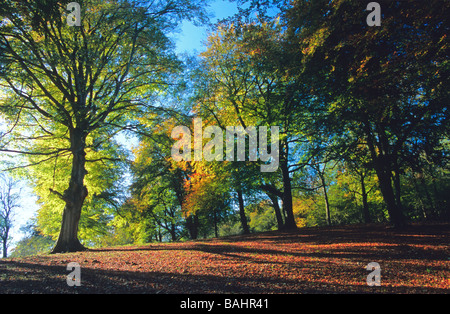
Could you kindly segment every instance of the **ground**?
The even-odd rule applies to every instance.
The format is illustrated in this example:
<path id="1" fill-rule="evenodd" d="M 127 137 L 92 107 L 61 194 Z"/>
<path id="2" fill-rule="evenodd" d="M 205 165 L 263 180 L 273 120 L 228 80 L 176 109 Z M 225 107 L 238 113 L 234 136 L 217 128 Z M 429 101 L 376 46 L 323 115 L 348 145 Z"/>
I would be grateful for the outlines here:
<path id="1" fill-rule="evenodd" d="M 206 240 L 97 249 L 76 253 L 32 256 L 24 258 L 9 258 L 0 260 L 0 293 L 142 293 L 161 294 L 184 293 L 360 293 L 450 293 L 450 224 L 413 225 L 399 231 L 383 225 L 304 228 L 294 232 L 271 232 Z M 65 281 L 69 272 L 66 268 L 70 262 L 77 262 L 81 268 L 81 286 L 69 287 Z M 381 286 L 367 286 L 366 278 L 371 273 L 365 267 L 371 262 L 377 262 L 381 268 Z"/>

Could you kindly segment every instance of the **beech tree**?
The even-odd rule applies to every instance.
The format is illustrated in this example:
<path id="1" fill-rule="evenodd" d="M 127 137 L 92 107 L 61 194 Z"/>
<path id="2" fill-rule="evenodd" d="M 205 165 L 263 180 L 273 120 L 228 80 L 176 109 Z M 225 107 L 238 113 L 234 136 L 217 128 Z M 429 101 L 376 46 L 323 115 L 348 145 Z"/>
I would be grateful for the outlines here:
<path id="1" fill-rule="evenodd" d="M 417 1 L 380 1 L 383 16 L 381 26 L 371 27 L 366 23 L 366 3 L 359 1 L 298 1 L 284 13 L 290 51 L 297 56 L 290 65 L 292 73 L 296 73 L 308 84 L 313 95 L 311 108 L 319 113 L 311 127 L 318 133 L 322 132 L 335 139 L 338 144 L 328 147 L 337 154 L 366 150 L 370 159 L 370 165 L 376 172 L 380 189 L 387 207 L 391 222 L 396 226 L 402 226 L 405 222 L 402 207 L 401 178 L 406 164 L 421 154 L 440 155 L 442 141 L 448 136 L 448 47 L 448 25 L 444 24 L 450 8 L 448 2 L 436 1 L 423 2 Z"/>
<path id="2" fill-rule="evenodd" d="M 171 73 L 175 72 L 180 65 L 171 51 L 172 45 L 167 35 L 182 18 L 202 17 L 199 1 L 102 1 L 96 0 L 78 1 L 81 7 L 79 26 L 70 26 L 67 22 L 66 6 L 71 1 L 25 1 L 7 0 L 2 2 L 0 13 L 0 81 L 1 91 L 0 110 L 9 127 L 1 136 L 0 149 L 4 152 L 33 157 L 33 161 L 15 167 L 36 166 L 54 161 L 64 155 L 71 161 L 71 171 L 65 191 L 50 189 L 65 204 L 60 234 L 52 253 L 77 251 L 85 249 L 77 237 L 78 225 L 84 201 L 88 194 L 85 182 L 87 162 L 100 162 L 113 159 L 106 154 L 102 154 L 102 145 L 120 131 L 131 128 L 134 116 L 144 114 L 156 96 L 162 93 Z M 43 142 L 47 145 L 36 145 Z"/>
<path id="3" fill-rule="evenodd" d="M 293 211 L 291 176 L 296 163 L 292 148 L 294 142 L 301 136 L 297 122 L 303 115 L 301 90 L 296 84 L 297 91 L 291 90 L 292 81 L 285 71 L 284 65 L 283 38 L 281 25 L 275 21 L 260 21 L 252 24 L 246 24 L 237 22 L 220 25 L 216 33 L 211 34 L 208 40 L 207 50 L 202 55 L 202 79 L 207 82 L 200 85 L 200 89 L 204 88 L 208 93 L 196 105 L 200 113 L 213 116 L 213 122 L 222 125 L 233 124 L 237 123 L 245 129 L 251 125 L 258 125 L 279 126 L 281 131 L 279 164 L 279 170 L 275 173 L 281 177 L 281 188 L 272 184 L 273 178 L 263 178 L 259 176 L 260 186 L 273 197 L 275 210 L 279 218 L 276 198 L 280 197 L 283 201 L 283 209 L 287 215 L 283 227 L 287 229 L 296 229 Z M 278 219 L 280 228 L 282 219 Z"/>

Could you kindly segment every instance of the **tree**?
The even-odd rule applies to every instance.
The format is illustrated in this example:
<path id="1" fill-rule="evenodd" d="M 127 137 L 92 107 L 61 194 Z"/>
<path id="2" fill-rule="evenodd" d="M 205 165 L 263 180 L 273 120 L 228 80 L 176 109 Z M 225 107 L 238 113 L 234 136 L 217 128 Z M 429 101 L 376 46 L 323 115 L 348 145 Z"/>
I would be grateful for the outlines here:
<path id="1" fill-rule="evenodd" d="M 95 150 L 89 150 L 87 154 L 86 171 L 90 174 L 85 177 L 84 183 L 89 192 L 84 202 L 78 225 L 78 238 L 84 246 L 97 246 L 102 242 L 102 238 L 110 232 L 109 224 L 118 211 L 121 204 L 127 196 L 126 185 L 127 187 L 126 175 L 128 168 L 126 162 L 130 157 L 128 153 L 121 147 L 116 139 L 114 138 L 104 142 Z M 36 167 L 30 167 L 14 170 L 30 183 L 34 193 L 38 196 L 37 203 L 39 207 L 36 218 L 36 227 L 44 236 L 50 236 L 56 241 L 60 233 L 63 210 L 59 196 L 54 193 L 49 193 L 50 190 L 59 191 L 64 190 L 67 186 L 67 178 L 70 177 L 71 169 L 70 156 L 60 156 L 50 163 L 44 163 Z M 31 163 L 33 158 L 27 158 Z M 102 161 L 95 161 L 98 157 Z"/>
<path id="2" fill-rule="evenodd" d="M 159 121 L 158 126 L 153 126 L 148 129 L 153 132 L 147 136 L 141 136 L 140 143 L 135 152 L 136 158 L 131 167 L 134 176 L 133 180 L 132 189 L 133 210 L 139 212 L 141 216 L 141 222 L 146 223 L 148 227 L 149 237 L 153 237 L 162 241 L 162 236 L 168 233 L 172 241 L 178 240 L 181 236 L 183 232 L 183 217 L 182 208 L 184 197 L 183 183 L 184 171 L 178 167 L 174 167 L 170 161 L 171 143 L 170 134 L 170 130 L 173 120 L 169 118 L 166 121 Z M 163 120 L 163 115 L 159 116 Z"/>
<path id="3" fill-rule="evenodd" d="M 291 65 L 292 73 L 297 72 L 309 86 L 315 98 L 314 106 L 320 114 L 316 124 L 316 132 L 327 131 L 330 137 L 340 138 L 341 147 L 349 151 L 357 149 L 362 145 L 366 148 L 371 160 L 371 165 L 377 174 L 379 186 L 388 210 L 391 222 L 398 227 L 405 224 L 401 201 L 402 195 L 400 179 L 407 161 L 414 158 L 415 150 L 411 144 L 416 142 L 418 151 L 433 151 L 440 148 L 441 141 L 448 136 L 448 93 L 445 86 L 449 84 L 448 41 L 448 25 L 444 24 L 450 8 L 449 3 L 440 1 L 422 2 L 380 1 L 384 17 L 380 27 L 369 27 L 366 23 L 365 3 L 358 1 L 297 1 L 294 6 L 284 12 L 291 53 L 298 54 Z"/>
<path id="4" fill-rule="evenodd" d="M 194 215 L 200 222 L 204 222 L 199 224 L 199 231 L 203 231 L 206 236 L 210 232 L 212 227 L 214 231 L 214 235 L 218 238 L 218 226 L 228 215 L 230 206 L 231 192 L 228 182 L 230 174 L 220 171 L 215 171 L 214 166 L 211 162 L 196 162 L 192 165 L 193 170 L 189 177 L 184 181 L 184 189 L 186 193 L 183 205 L 184 214 L 188 217 Z"/>
<path id="5" fill-rule="evenodd" d="M 245 24 L 240 22 L 220 25 L 215 33 L 209 36 L 207 51 L 202 54 L 202 77 L 207 83 L 200 86 L 200 90 L 207 91 L 197 105 L 199 112 L 208 115 L 212 115 L 219 126 L 237 122 L 245 129 L 250 125 L 279 126 L 281 131 L 280 168 L 276 175 L 282 176 L 282 187 L 275 193 L 283 199 L 283 209 L 286 214 L 286 219 L 282 227 L 290 229 L 296 228 L 293 212 L 291 177 L 295 163 L 292 148 L 293 144 L 299 135 L 299 128 L 296 122 L 303 114 L 301 104 L 302 90 L 298 88 L 294 92 L 291 88 L 291 79 L 285 70 L 283 57 L 283 44 L 281 26 L 277 21 L 258 21 L 254 23 Z M 260 176 L 261 186 L 268 187 L 268 183 Z M 272 192 L 277 188 L 271 185 Z"/>
<path id="6" fill-rule="evenodd" d="M 13 216 L 17 208 L 20 208 L 19 202 L 20 198 L 20 191 L 17 191 L 17 183 L 10 178 L 1 175 L 0 180 L 0 239 L 2 242 L 2 246 L 3 258 L 6 258 L 8 254 L 8 247 L 10 239 L 10 231 L 13 225 Z"/>
<path id="7" fill-rule="evenodd" d="M 45 236 L 37 229 L 36 220 L 35 218 L 31 218 L 26 225 L 22 226 L 20 229 L 25 235 L 25 237 L 18 241 L 11 253 L 10 257 L 20 257 L 32 255 L 42 254 L 46 254 L 53 248 L 54 242 L 50 236 Z"/>
<path id="8" fill-rule="evenodd" d="M 67 157 L 71 165 L 69 183 L 64 191 L 50 190 L 65 203 L 59 237 L 52 253 L 78 251 L 84 249 L 77 236 L 81 211 L 88 192 L 85 182 L 87 162 L 100 162 L 109 158 L 96 149 L 115 134 L 129 127 L 131 121 L 138 113 L 142 115 L 154 97 L 161 92 L 169 75 L 179 68 L 179 64 L 170 50 L 172 45 L 166 34 L 175 28 L 181 18 L 202 17 L 198 1 L 122 1 L 79 1 L 82 8 L 80 26 L 69 26 L 66 22 L 65 5 L 70 1 L 19 1 L 11 0 L 2 2 L 0 32 L 0 82 L 3 93 L 0 109 L 9 121 L 10 128 L 2 137 L 1 151 L 38 158 L 28 165 L 36 166 L 54 161 L 62 156 Z M 37 141 L 46 145 L 29 145 L 30 141 Z M 88 159 L 92 151 L 98 154 L 96 158 Z"/>

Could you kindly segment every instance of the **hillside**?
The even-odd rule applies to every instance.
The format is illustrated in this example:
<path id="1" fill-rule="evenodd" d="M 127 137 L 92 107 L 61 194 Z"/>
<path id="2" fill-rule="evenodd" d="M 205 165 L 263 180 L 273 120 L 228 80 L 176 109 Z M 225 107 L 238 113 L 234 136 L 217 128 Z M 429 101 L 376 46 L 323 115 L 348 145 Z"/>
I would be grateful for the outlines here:
<path id="1" fill-rule="evenodd" d="M 323 228 L 305 228 L 292 233 L 273 232 L 206 240 L 97 249 L 79 253 L 44 255 L 0 260 L 0 293 L 149 293 L 153 294 L 184 293 L 370 293 L 450 293 L 450 250 L 449 246 L 450 232 L 449 224 L 430 225 L 414 225 L 398 232 L 386 226 L 354 226 Z M 77 262 L 81 267 L 81 287 L 70 287 L 66 284 L 67 266 L 71 262 Z M 370 272 L 365 269 L 369 262 L 378 262 L 381 268 L 381 287 L 369 287 L 365 280 Z"/>

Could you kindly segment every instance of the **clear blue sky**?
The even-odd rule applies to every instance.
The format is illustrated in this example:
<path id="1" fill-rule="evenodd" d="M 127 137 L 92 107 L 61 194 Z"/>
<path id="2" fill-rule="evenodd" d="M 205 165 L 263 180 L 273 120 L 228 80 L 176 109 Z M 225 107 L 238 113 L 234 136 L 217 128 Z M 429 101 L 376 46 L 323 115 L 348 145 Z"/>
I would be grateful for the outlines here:
<path id="1" fill-rule="evenodd" d="M 176 35 L 177 41 L 177 53 L 181 53 L 186 52 L 190 53 L 199 52 L 203 51 L 203 43 L 206 39 L 208 34 L 208 30 L 206 26 L 204 27 L 195 27 L 192 23 L 188 22 L 184 22 L 181 27 L 182 29 L 181 33 Z M 221 19 L 231 16 L 238 12 L 237 5 L 235 2 L 230 3 L 229 1 L 225 0 L 214 0 L 208 9 L 208 11 L 213 13 L 214 17 L 210 21 L 214 23 Z"/>
<path id="2" fill-rule="evenodd" d="M 181 26 L 181 32 L 175 35 L 177 48 L 176 49 L 177 54 L 186 52 L 190 54 L 203 51 L 204 47 L 202 43 L 206 40 L 208 33 L 208 27 L 197 27 L 189 22 L 184 22 Z M 26 224 L 29 219 L 33 217 L 39 207 L 35 203 L 37 199 L 31 193 L 31 189 L 24 187 L 22 191 L 21 209 L 19 209 L 14 217 L 14 223 L 12 231 L 11 229 L 12 242 L 9 249 L 9 253 L 18 241 L 24 236 L 19 229 Z M 226 0 L 214 0 L 208 9 L 213 15 L 211 22 L 214 23 L 219 20 L 233 15 L 238 12 L 236 2 L 231 3 Z"/>

